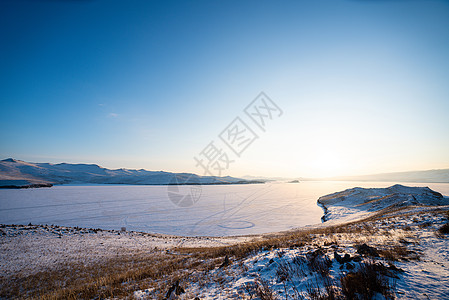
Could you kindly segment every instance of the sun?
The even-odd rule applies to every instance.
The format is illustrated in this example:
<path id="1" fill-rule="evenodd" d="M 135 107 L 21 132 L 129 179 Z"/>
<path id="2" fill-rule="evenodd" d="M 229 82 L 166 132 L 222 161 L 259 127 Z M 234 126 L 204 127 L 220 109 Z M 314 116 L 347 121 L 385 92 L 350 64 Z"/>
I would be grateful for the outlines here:
<path id="1" fill-rule="evenodd" d="M 316 174 L 320 177 L 330 177 L 334 176 L 341 175 L 342 167 L 342 162 L 340 156 L 337 152 L 332 151 L 332 149 L 319 149 L 316 154 L 313 164 Z"/>

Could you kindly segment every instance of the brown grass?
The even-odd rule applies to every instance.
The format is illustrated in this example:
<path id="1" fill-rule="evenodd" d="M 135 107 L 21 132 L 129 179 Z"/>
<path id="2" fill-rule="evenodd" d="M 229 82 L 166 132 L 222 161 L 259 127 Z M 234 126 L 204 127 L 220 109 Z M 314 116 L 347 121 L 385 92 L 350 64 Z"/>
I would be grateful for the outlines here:
<path id="1" fill-rule="evenodd" d="M 379 293 L 385 297 L 385 299 L 394 299 L 393 289 L 394 287 L 390 283 L 388 278 L 382 273 L 382 265 L 379 265 L 373 262 L 367 262 L 360 265 L 360 269 L 356 272 L 352 272 L 341 278 L 342 292 L 347 299 L 359 299 L 368 300 L 372 299 L 375 294 Z"/>
<path id="2" fill-rule="evenodd" d="M 62 266 L 57 270 L 42 271 L 35 274 L 23 277 L 18 276 L 11 278 L 2 278 L 0 282 L 0 297 L 8 299 L 83 299 L 114 297 L 124 297 L 129 295 L 135 290 L 147 288 L 154 285 L 161 279 L 169 275 L 174 280 L 183 278 L 187 273 L 181 271 L 193 269 L 210 268 L 208 263 L 182 256 L 168 255 L 161 252 L 153 254 L 126 255 L 104 261 L 100 264 L 95 264 L 88 266 L 81 264 L 75 264 Z M 161 296 L 169 286 L 160 287 Z"/>
<path id="3" fill-rule="evenodd" d="M 406 246 L 400 245 L 396 245 L 392 247 L 385 249 L 381 249 L 379 250 L 379 254 L 387 260 L 390 261 L 408 260 L 412 257 L 411 254 L 415 253 L 410 251 L 409 251 Z"/>

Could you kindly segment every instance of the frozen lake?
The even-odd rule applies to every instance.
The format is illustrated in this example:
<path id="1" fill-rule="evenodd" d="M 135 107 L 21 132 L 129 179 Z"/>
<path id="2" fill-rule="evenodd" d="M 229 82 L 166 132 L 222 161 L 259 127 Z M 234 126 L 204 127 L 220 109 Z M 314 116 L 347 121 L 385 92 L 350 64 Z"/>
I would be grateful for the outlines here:
<path id="1" fill-rule="evenodd" d="M 98 185 L 84 186 L 55 186 L 51 188 L 27 189 L 16 190 L 12 189 L 0 190 L 0 224 L 49 224 L 108 229 L 119 229 L 124 226 L 128 230 L 191 236 L 216 236 L 264 233 L 285 230 L 320 223 L 323 211 L 315 202 L 320 196 L 354 187 L 388 187 L 395 183 L 377 182 L 333 182 L 305 181 L 300 183 L 276 183 L 241 185 L 180 186 L 177 192 L 174 187 L 160 186 Z M 403 183 L 409 186 L 427 186 L 445 195 L 449 195 L 449 183 Z M 183 195 L 194 194 L 195 203 L 183 201 Z M 191 205 L 184 208 L 178 205 Z"/>

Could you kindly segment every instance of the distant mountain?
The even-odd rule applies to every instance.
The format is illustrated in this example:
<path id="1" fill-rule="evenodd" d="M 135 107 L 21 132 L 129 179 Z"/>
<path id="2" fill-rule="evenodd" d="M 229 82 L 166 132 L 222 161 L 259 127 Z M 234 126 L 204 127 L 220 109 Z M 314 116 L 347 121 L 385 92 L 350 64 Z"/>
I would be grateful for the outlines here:
<path id="1" fill-rule="evenodd" d="M 272 177 L 256 176 L 246 175 L 241 177 L 241 178 L 248 180 L 258 180 L 266 182 L 271 181 L 290 181 L 295 179 L 284 177 Z"/>
<path id="2" fill-rule="evenodd" d="M 104 168 L 94 164 L 72 164 L 62 163 L 58 164 L 42 163 L 32 163 L 10 158 L 0 161 L 0 187 L 27 187 L 50 186 L 54 184 L 118 184 L 144 185 L 193 184 L 230 184 L 261 183 L 261 181 L 248 180 L 231 177 L 201 176 L 189 173 L 175 173 L 160 171 L 149 171 L 142 169 L 138 170 L 126 169 L 119 169 L 113 170 Z"/>
<path id="3" fill-rule="evenodd" d="M 435 169 L 437 170 L 413 171 L 403 172 L 385 173 L 368 175 L 356 176 L 342 176 L 338 177 L 326 178 L 326 180 L 351 181 L 376 181 L 399 182 L 410 182 L 445 183 L 449 183 L 449 169 Z"/>

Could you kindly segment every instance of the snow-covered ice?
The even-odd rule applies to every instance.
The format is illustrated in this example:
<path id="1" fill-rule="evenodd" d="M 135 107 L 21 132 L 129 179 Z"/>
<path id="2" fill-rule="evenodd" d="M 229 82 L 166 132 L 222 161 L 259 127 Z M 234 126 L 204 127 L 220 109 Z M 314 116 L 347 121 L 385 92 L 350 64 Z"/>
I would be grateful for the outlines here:
<path id="1" fill-rule="evenodd" d="M 389 187 L 391 183 L 305 181 L 298 184 L 274 183 L 247 185 L 234 185 L 202 186 L 202 196 L 192 207 L 179 207 L 169 200 L 166 186 L 137 186 L 115 185 L 79 186 L 55 186 L 51 188 L 12 190 L 0 190 L 0 224 L 53 224 L 63 226 L 73 226 L 119 230 L 125 226 L 127 230 L 187 236 L 220 236 L 254 234 L 283 231 L 321 222 L 322 210 L 315 202 L 321 196 L 356 186 L 369 187 Z M 449 196 L 449 184 L 417 184 L 412 185 L 428 187 Z M 184 190 L 192 186 L 183 186 Z"/>

